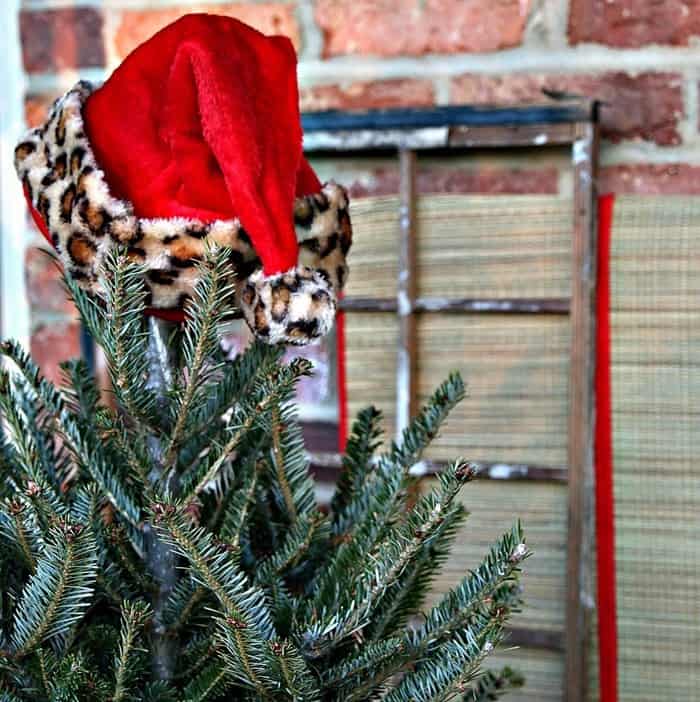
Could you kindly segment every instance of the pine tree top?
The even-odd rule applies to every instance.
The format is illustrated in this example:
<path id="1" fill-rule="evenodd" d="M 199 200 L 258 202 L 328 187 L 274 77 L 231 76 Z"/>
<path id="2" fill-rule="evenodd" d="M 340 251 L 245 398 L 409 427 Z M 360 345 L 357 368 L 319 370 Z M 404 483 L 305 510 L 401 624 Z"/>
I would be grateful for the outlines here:
<path id="1" fill-rule="evenodd" d="M 428 702 L 453 699 L 492 700 L 522 681 L 512 670 L 482 674 L 482 662 L 504 638 L 504 625 L 520 604 L 520 567 L 528 553 L 519 524 L 501 537 L 478 565 L 426 612 L 423 602 L 466 516 L 458 495 L 477 473 L 470 463 L 459 459 L 442 472 L 431 490 L 420 492 L 410 472 L 464 393 L 463 379 L 453 373 L 438 389 L 399 439 L 380 453 L 382 413 L 371 407 L 361 412 L 354 423 L 330 509 L 320 511 L 292 398 L 296 382 L 312 370 L 302 358 L 283 364 L 280 349 L 256 343 L 230 362 L 220 349 L 220 325 L 233 313 L 235 290 L 227 249 L 209 250 L 184 321 L 165 341 L 145 315 L 146 298 L 141 271 L 124 250 L 108 254 L 103 269 L 105 298 L 91 298 L 71 280 L 66 281 L 86 327 L 105 352 L 113 393 L 106 403 L 83 361 L 66 362 L 60 389 L 44 378 L 30 357 L 13 341 L 0 346 L 7 365 L 0 373 L 0 411 L 3 415 L 1 505 L 0 702 L 60 700 L 81 702 L 263 700 Z"/>

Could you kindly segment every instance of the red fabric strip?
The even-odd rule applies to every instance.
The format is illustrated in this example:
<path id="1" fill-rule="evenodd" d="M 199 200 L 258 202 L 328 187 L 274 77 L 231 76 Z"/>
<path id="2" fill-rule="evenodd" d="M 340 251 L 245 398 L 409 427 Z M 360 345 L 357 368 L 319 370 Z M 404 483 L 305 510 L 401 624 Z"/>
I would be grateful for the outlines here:
<path id="1" fill-rule="evenodd" d="M 610 306 L 610 255 L 611 233 L 614 205 L 614 195 L 608 194 L 599 198 L 598 245 L 596 369 L 595 378 L 596 408 L 595 442 L 596 484 L 597 589 L 598 603 L 599 670 L 600 702 L 616 702 L 618 685 L 617 654 L 616 583 L 612 426 L 611 395 Z"/>
<path id="2" fill-rule="evenodd" d="M 338 410 L 338 445 L 340 453 L 345 451 L 348 432 L 348 417 L 347 396 L 346 373 L 345 350 L 345 312 L 338 312 L 336 318 L 336 343 L 337 365 Z M 342 296 L 343 295 L 339 295 L 339 302 Z"/>

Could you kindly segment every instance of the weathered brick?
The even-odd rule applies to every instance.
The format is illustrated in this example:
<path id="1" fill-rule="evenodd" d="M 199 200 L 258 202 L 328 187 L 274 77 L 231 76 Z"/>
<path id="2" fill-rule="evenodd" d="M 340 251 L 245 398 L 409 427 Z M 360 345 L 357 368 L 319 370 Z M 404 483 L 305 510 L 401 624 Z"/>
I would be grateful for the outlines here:
<path id="1" fill-rule="evenodd" d="M 472 168 L 428 166 L 418 166 L 416 182 L 419 193 L 500 194 L 556 194 L 558 190 L 558 170 L 553 167 L 517 169 L 494 166 L 488 166 Z M 395 167 L 376 168 L 348 185 L 351 198 L 396 194 L 399 190 L 399 173 Z"/>
<path id="2" fill-rule="evenodd" d="M 53 94 L 43 93 L 41 94 L 30 94 L 25 97 L 25 120 L 28 127 L 35 127 L 45 122 L 50 108 L 53 102 L 59 94 Z"/>
<path id="3" fill-rule="evenodd" d="M 53 381 L 58 381 L 60 377 L 59 362 L 80 356 L 80 323 L 71 321 L 59 322 L 54 322 L 37 327 L 31 335 L 30 344 L 31 354 L 46 376 Z"/>
<path id="4" fill-rule="evenodd" d="M 700 35 L 700 0 L 572 0 L 569 15 L 569 39 L 572 44 L 587 42 L 601 43 L 610 46 L 627 48 L 640 47 L 650 44 L 687 45 L 691 37 Z"/>
<path id="5" fill-rule="evenodd" d="M 634 76 L 619 71 L 597 75 L 513 74 L 503 77 L 468 74 L 453 79 L 450 98 L 454 103 L 511 105 L 521 103 L 548 102 L 541 89 L 561 91 L 598 98 L 604 102 L 601 112 L 602 132 L 604 137 L 615 142 L 627 139 L 642 139 L 662 145 L 675 145 L 681 142 L 678 123 L 684 116 L 681 75 L 674 73 L 644 73 Z"/>
<path id="6" fill-rule="evenodd" d="M 32 308 L 42 311 L 59 312 L 72 317 L 76 314 L 75 307 L 66 294 L 60 269 L 56 262 L 46 252 L 35 246 L 29 246 L 25 254 L 25 274 L 28 299 Z"/>
<path id="7" fill-rule="evenodd" d="M 162 28 L 176 20 L 183 15 L 193 11 L 209 12 L 234 17 L 269 35 L 275 34 L 288 36 L 298 51 L 301 43 L 299 29 L 295 16 L 295 5 L 290 3 L 270 2 L 268 3 L 232 3 L 212 5 L 201 4 L 186 6 L 134 11 L 126 10 L 121 13 L 121 21 L 116 31 L 115 46 L 119 58 L 123 58 L 135 48 Z"/>
<path id="8" fill-rule="evenodd" d="M 102 32 L 103 26 L 103 17 L 99 9 L 87 7 L 77 7 L 38 11 L 22 10 L 20 17 L 20 31 L 24 65 L 26 72 L 38 72 L 57 71 L 65 69 L 103 66 L 105 58 Z"/>
<path id="9" fill-rule="evenodd" d="M 700 194 L 700 166 L 696 166 L 682 163 L 672 164 L 636 164 L 609 166 L 602 169 L 599 176 L 599 191 L 603 193 L 612 192 L 618 194 L 663 194 L 696 195 Z"/>
<path id="10" fill-rule="evenodd" d="M 324 55 L 367 54 L 382 56 L 419 55 L 431 53 L 484 52 L 521 44 L 531 0 L 424 0 L 315 0 L 315 18 L 324 35 Z"/>
<path id="11" fill-rule="evenodd" d="M 319 85 L 304 89 L 300 93 L 302 111 L 338 109 L 375 109 L 405 107 L 425 107 L 434 105 L 435 101 L 434 87 L 430 81 L 415 79 L 396 79 L 371 82 L 357 82 L 347 85 Z"/>

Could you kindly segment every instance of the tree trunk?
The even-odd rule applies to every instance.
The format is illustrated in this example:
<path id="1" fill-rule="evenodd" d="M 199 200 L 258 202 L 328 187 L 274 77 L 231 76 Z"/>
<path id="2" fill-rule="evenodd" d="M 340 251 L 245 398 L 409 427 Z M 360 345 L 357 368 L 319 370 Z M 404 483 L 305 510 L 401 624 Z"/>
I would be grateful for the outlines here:
<path id="1" fill-rule="evenodd" d="M 157 538 L 155 531 L 150 523 L 144 525 L 145 541 L 145 558 L 147 567 L 157 587 L 153 600 L 154 621 L 151 634 L 152 638 L 153 657 L 152 664 L 154 679 L 169 680 L 173 677 L 178 648 L 176 638 L 166 635 L 166 628 L 163 620 L 165 605 L 177 582 L 177 556 L 169 546 Z M 172 385 L 174 368 L 173 359 L 173 351 L 169 344 L 169 337 L 175 330 L 174 324 L 149 316 L 149 386 L 157 395 L 159 404 L 163 404 L 168 391 Z M 149 436 L 148 445 L 152 465 L 149 477 L 152 483 L 166 483 L 171 494 L 177 494 L 179 487 L 178 477 L 174 472 L 166 477 L 163 473 L 165 469 L 163 463 L 163 447 L 159 438 L 155 436 Z"/>

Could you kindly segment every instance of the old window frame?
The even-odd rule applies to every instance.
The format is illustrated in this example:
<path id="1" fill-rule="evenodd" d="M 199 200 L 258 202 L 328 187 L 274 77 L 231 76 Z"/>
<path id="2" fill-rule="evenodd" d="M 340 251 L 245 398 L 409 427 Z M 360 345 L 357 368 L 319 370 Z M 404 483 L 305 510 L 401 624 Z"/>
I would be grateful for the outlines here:
<path id="1" fill-rule="evenodd" d="M 587 99 L 510 108 L 462 106 L 422 110 L 392 110 L 361 112 L 332 111 L 303 114 L 304 148 L 308 155 L 334 155 L 391 150 L 398 154 L 400 179 L 399 196 L 399 273 L 396 299 L 345 298 L 340 305 L 344 311 L 396 312 L 399 322 L 399 339 L 397 351 L 397 432 L 404 428 L 416 409 L 416 314 L 422 311 L 569 315 L 571 331 L 567 469 L 516 464 L 498 472 L 498 479 L 555 481 L 568 484 L 568 507 L 566 611 L 564 638 L 533 630 L 511 631 L 511 642 L 565 651 L 564 698 L 569 702 L 584 702 L 587 684 L 587 654 L 591 612 L 594 600 L 592 571 L 594 495 L 593 443 L 594 426 L 595 306 L 597 219 L 596 179 L 598 146 L 598 104 Z M 569 146 L 573 171 L 572 290 L 569 299 L 462 299 L 438 300 L 416 296 L 415 211 L 416 193 L 415 174 L 417 154 L 437 150 L 454 150 L 521 147 L 540 148 L 547 146 Z M 314 463 L 326 468 L 339 466 L 339 455 L 313 455 Z M 439 471 L 441 466 L 433 463 L 428 470 Z M 494 477 L 485 465 L 484 477 Z"/>

